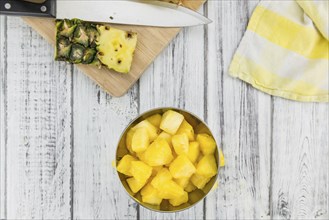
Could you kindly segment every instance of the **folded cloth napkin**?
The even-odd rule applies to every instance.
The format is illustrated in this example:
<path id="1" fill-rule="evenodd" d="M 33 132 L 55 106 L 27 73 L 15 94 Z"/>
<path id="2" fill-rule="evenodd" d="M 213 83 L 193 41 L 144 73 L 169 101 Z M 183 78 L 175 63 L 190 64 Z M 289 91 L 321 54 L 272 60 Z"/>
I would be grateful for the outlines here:
<path id="1" fill-rule="evenodd" d="M 299 101 L 312 102 L 329 102 L 329 1 L 309 0 L 291 0 L 287 1 L 262 1 L 256 8 L 250 20 L 245 34 L 233 58 L 229 71 L 231 76 L 240 78 L 260 90 L 269 94 Z"/>

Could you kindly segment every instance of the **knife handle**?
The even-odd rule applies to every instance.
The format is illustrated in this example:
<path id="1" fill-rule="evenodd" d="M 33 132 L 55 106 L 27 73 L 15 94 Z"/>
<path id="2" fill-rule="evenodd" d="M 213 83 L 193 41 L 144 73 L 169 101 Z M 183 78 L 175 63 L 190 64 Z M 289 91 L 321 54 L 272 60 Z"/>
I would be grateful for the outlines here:
<path id="1" fill-rule="evenodd" d="M 3 15 L 27 16 L 48 17 L 55 17 L 56 13 L 56 1 L 54 0 L 5 0 L 7 1 L 0 0 L 0 14 Z"/>

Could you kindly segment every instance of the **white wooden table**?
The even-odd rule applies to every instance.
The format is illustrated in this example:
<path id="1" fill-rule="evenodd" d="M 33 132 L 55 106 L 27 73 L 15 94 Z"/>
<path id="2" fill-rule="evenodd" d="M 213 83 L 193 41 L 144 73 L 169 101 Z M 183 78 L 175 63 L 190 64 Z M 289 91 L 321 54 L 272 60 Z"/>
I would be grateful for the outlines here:
<path id="1" fill-rule="evenodd" d="M 299 103 L 265 95 L 242 82 L 228 76 L 227 70 L 233 54 L 243 34 L 249 17 L 257 1 L 233 1 L 209 1 L 201 11 L 214 21 L 210 26 L 184 29 L 147 71 L 136 85 L 122 98 L 112 98 L 73 66 L 53 61 L 53 48 L 18 18 L 0 16 L 1 40 L 0 138 L 1 144 L 0 219 L 197 219 L 329 219 L 328 206 L 329 104 Z M 120 185 L 114 169 L 110 164 L 114 159 L 117 141 L 121 132 L 131 119 L 146 110 L 162 106 L 172 106 L 184 108 L 195 113 L 208 122 L 223 150 L 226 158 L 226 167 L 220 171 L 219 185 L 205 200 L 189 210 L 173 214 L 162 214 L 149 211 L 137 205 L 129 198 Z"/>

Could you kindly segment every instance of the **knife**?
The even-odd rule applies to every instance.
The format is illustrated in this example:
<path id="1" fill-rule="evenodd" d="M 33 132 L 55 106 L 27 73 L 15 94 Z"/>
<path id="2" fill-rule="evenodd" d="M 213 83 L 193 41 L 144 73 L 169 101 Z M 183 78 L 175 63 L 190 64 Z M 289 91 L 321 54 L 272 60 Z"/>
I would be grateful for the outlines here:
<path id="1" fill-rule="evenodd" d="M 196 12 L 187 8 L 174 4 L 153 0 L 56 0 L 8 0 L 0 2 L 0 14 L 33 16 L 54 17 L 58 19 L 67 19 L 78 18 L 82 20 L 94 22 L 101 22 L 119 24 L 125 24 L 147 26 L 172 27 L 182 27 L 209 24 L 211 20 Z"/>

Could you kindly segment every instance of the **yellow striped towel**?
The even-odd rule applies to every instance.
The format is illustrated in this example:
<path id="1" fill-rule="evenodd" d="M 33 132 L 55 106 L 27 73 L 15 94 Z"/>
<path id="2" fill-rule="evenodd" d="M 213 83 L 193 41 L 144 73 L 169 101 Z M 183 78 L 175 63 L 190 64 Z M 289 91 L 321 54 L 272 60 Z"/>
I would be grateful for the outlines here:
<path id="1" fill-rule="evenodd" d="M 256 8 L 249 22 L 247 30 L 233 58 L 229 71 L 231 76 L 240 78 L 260 90 L 269 94 L 299 101 L 312 102 L 329 102 L 329 5 L 329 1 L 309 0 L 290 0 L 288 1 L 262 1 Z"/>

